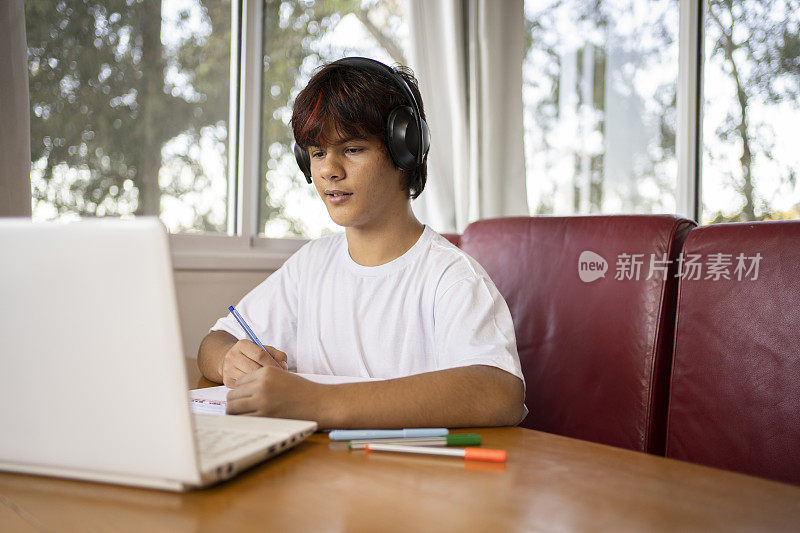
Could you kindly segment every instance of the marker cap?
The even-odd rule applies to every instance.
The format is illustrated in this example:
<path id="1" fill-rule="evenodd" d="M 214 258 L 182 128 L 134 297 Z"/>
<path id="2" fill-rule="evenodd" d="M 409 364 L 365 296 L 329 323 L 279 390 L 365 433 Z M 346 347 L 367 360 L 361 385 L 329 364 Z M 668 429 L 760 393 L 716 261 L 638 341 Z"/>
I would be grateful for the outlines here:
<path id="1" fill-rule="evenodd" d="M 481 444 L 481 439 L 480 435 L 474 434 L 455 434 L 453 435 L 449 435 L 445 437 L 447 446 L 477 446 Z"/>
<path id="2" fill-rule="evenodd" d="M 504 450 L 476 448 L 464 448 L 464 458 L 470 460 L 474 460 L 503 463 L 507 461 L 507 452 Z"/>

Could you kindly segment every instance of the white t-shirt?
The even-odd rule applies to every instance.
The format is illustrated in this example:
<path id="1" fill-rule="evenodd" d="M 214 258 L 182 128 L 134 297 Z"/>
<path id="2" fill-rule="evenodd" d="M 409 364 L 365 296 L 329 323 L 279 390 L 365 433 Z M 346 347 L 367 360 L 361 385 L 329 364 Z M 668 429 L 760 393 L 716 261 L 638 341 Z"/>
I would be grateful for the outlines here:
<path id="1" fill-rule="evenodd" d="M 350 258 L 345 234 L 338 234 L 309 242 L 288 259 L 283 266 L 245 296 L 235 307 L 264 344 L 273 346 L 287 354 L 289 370 L 301 373 L 380 378 L 394 378 L 432 371 L 477 364 L 498 367 L 524 380 L 518 356 L 512 319 L 506 303 L 485 271 L 476 261 L 431 229 L 425 227 L 423 234 L 404 255 L 388 263 L 373 267 L 360 266 Z M 225 330 L 240 339 L 248 338 L 233 316 L 229 314 L 216 322 L 211 330 Z"/>

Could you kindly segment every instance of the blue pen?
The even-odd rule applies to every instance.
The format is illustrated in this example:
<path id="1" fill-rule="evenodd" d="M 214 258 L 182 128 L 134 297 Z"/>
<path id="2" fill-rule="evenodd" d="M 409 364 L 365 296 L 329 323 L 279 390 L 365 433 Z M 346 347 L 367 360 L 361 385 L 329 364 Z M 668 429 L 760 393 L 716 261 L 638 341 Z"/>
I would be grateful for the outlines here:
<path id="1" fill-rule="evenodd" d="M 415 428 L 411 429 L 387 430 L 333 430 L 329 432 L 329 440 L 345 440 L 368 439 L 393 438 L 432 437 L 439 437 L 448 435 L 450 431 L 446 428 Z"/>
<path id="2" fill-rule="evenodd" d="M 256 344 L 260 347 L 265 351 L 267 351 L 264 346 L 247 324 L 235 308 L 234 306 L 229 306 L 229 310 L 241 326 L 245 332 L 252 342 Z"/>

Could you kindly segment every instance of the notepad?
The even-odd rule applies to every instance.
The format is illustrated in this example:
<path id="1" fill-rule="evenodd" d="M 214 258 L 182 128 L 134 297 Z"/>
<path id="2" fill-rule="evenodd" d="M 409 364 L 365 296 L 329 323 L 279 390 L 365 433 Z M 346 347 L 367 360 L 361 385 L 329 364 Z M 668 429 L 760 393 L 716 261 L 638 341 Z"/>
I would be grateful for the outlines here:
<path id="1" fill-rule="evenodd" d="M 232 389 L 224 385 L 220 386 L 189 390 L 190 400 L 190 408 L 193 413 L 223 415 L 226 413 L 226 401 L 228 392 Z M 380 378 L 351 377 L 342 376 L 296 373 L 296 375 L 315 382 L 325 384 L 335 384 L 359 382 L 372 381 L 380 381 Z"/>
<path id="2" fill-rule="evenodd" d="M 223 385 L 221 386 L 190 390 L 190 405 L 191 411 L 195 413 L 224 415 L 226 411 L 226 402 L 227 394 L 231 389 Z"/>

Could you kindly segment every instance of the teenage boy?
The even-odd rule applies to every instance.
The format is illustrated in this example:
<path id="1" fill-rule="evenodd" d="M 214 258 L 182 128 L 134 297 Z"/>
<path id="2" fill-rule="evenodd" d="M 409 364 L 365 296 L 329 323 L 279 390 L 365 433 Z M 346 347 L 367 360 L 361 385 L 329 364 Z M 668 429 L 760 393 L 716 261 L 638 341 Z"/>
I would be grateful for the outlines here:
<path id="1" fill-rule="evenodd" d="M 512 321 L 507 305 L 484 270 L 473 259 L 416 219 L 409 202 L 421 193 L 425 184 L 428 135 L 423 106 L 415 77 L 409 71 L 362 58 L 347 58 L 328 64 L 318 71 L 296 98 L 291 119 L 299 165 L 317 191 L 334 222 L 346 228 L 344 233 L 310 241 L 235 306 L 266 347 L 266 352 L 249 340 L 231 314 L 218 320 L 199 348 L 198 363 L 205 377 L 233 388 L 228 395 L 228 413 L 316 420 L 321 428 L 390 428 L 432 426 L 452 427 L 514 425 L 522 420 L 524 389 Z M 330 385 L 314 383 L 293 372 L 385 379 L 377 381 Z"/>

